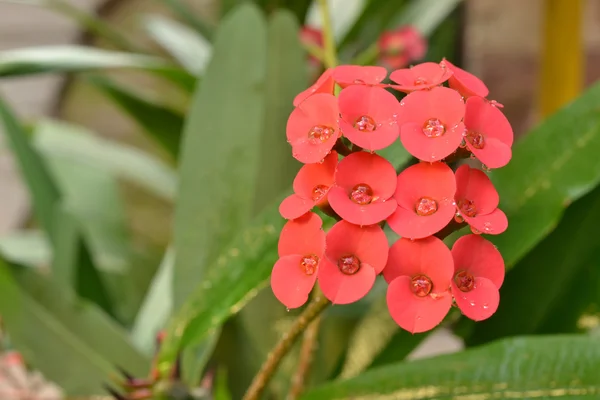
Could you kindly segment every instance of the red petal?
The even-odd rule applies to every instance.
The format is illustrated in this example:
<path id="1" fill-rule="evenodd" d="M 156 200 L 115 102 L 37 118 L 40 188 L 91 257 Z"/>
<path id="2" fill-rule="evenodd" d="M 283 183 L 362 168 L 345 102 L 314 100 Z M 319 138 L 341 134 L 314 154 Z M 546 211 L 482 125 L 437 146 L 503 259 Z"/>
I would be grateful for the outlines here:
<path id="1" fill-rule="evenodd" d="M 279 207 L 279 211 L 281 216 L 286 219 L 295 219 L 300 217 L 305 214 L 312 209 L 315 205 L 314 201 L 305 199 L 301 197 L 296 194 L 292 194 L 283 200 Z"/>
<path id="2" fill-rule="evenodd" d="M 386 220 L 392 230 L 402 237 L 413 239 L 421 239 L 435 234 L 442 230 L 452 219 L 455 214 L 455 206 L 450 203 L 449 204 L 438 206 L 438 212 L 429 216 L 420 216 L 413 211 L 398 207 L 394 213 Z"/>
<path id="3" fill-rule="evenodd" d="M 320 93 L 334 94 L 334 87 L 335 83 L 333 79 L 333 70 L 334 69 L 330 68 L 324 71 L 324 72 L 312 86 L 300 93 L 294 98 L 293 103 L 294 106 L 297 106 L 312 95 Z"/>
<path id="4" fill-rule="evenodd" d="M 500 253 L 493 244 L 479 235 L 469 234 L 458 239 L 455 243 L 452 249 L 452 254 L 456 271 L 466 270 L 475 276 L 488 279 L 499 289 L 503 283 L 505 272 L 504 262 Z"/>
<path id="5" fill-rule="evenodd" d="M 482 233 L 486 234 L 495 235 L 503 233 L 508 228 L 508 221 L 504 212 L 497 208 L 491 213 L 483 215 L 478 215 L 475 217 L 469 217 L 463 214 L 463 217 L 469 225 Z"/>
<path id="6" fill-rule="evenodd" d="M 400 276 L 389 285 L 386 297 L 390 314 L 396 323 L 402 328 L 412 333 L 421 333 L 432 329 L 442 322 L 450 309 L 452 303 L 452 299 L 450 295 L 444 295 L 434 299 L 430 296 L 420 297 L 415 296 L 411 290 L 410 286 L 411 278 L 407 276 Z"/>
<path id="7" fill-rule="evenodd" d="M 353 143 L 359 146 L 372 151 L 382 149 L 390 145 L 399 137 L 399 127 L 397 123 L 397 118 L 399 111 L 399 104 L 394 95 L 380 87 L 353 85 L 341 91 L 339 98 L 340 111 L 342 118 L 340 125 L 344 135 Z M 363 116 L 371 117 L 377 128 L 373 131 L 361 131 L 353 127 L 354 123 Z"/>
<path id="8" fill-rule="evenodd" d="M 514 137 L 512 128 L 508 120 L 500 110 L 482 97 L 473 96 L 469 98 L 466 103 L 466 108 L 464 122 L 467 129 L 482 133 L 485 137 L 487 146 L 488 139 L 497 139 L 510 147 L 512 146 Z"/>
<path id="9" fill-rule="evenodd" d="M 433 162 L 442 160 L 457 150 L 463 139 L 464 126 L 461 122 L 441 136 L 434 138 L 427 137 L 423 132 L 423 124 L 413 123 L 402 124 L 400 138 L 403 145 L 410 154 L 422 161 Z"/>
<path id="10" fill-rule="evenodd" d="M 374 269 L 377 274 L 381 272 L 386 264 L 388 256 L 388 241 L 381 227 L 377 225 L 366 226 L 360 227 L 345 221 L 340 221 L 333 226 L 327 234 L 326 244 L 326 256 L 332 263 L 337 264 L 337 260 L 342 256 L 355 255 L 361 262 L 369 265 Z"/>
<path id="11" fill-rule="evenodd" d="M 320 287 L 325 297 L 335 304 L 347 304 L 355 302 L 364 297 L 370 290 L 375 282 L 376 274 L 375 270 L 369 265 L 363 263 L 361 267 L 355 275 L 347 275 L 342 273 L 337 266 L 325 258 L 321 263 L 318 278 Z"/>
<path id="12" fill-rule="evenodd" d="M 459 93 L 451 89 L 443 87 L 437 87 L 427 91 L 419 91 L 411 93 L 404 98 L 400 103 L 400 113 L 398 117 L 398 121 L 401 125 L 410 122 L 414 122 L 423 125 L 430 119 L 438 118 L 445 126 L 448 130 L 455 126 L 462 120 L 465 115 L 465 104 Z"/>
<path id="13" fill-rule="evenodd" d="M 489 93 L 487 86 L 483 82 L 483 81 L 474 75 L 460 68 L 455 66 L 447 60 L 445 59 L 441 62 L 446 65 L 454 74 L 449 79 L 449 86 L 454 89 L 460 92 L 465 98 L 473 96 L 487 97 Z"/>
<path id="14" fill-rule="evenodd" d="M 357 184 L 366 184 L 370 186 L 373 191 L 373 196 L 381 200 L 388 200 L 395 192 L 397 179 L 395 170 L 392 164 L 384 158 L 378 155 L 365 152 L 357 152 L 351 154 L 340 161 L 335 177 L 336 185 L 344 189 L 348 195 Z"/>
<path id="15" fill-rule="evenodd" d="M 500 298 L 498 288 L 489 280 L 485 278 L 476 278 L 473 290 L 466 292 L 460 291 L 453 281 L 452 291 L 457 305 L 463 314 L 469 318 L 476 321 L 484 320 L 492 316 L 496 311 L 498 307 Z"/>
<path id="16" fill-rule="evenodd" d="M 390 75 L 391 80 L 399 84 L 399 86 L 392 86 L 396 89 L 405 92 L 409 92 L 431 88 L 440 85 L 451 77 L 452 71 L 443 65 L 431 62 L 427 62 L 405 69 L 394 70 Z"/>
<path id="17" fill-rule="evenodd" d="M 339 132 L 339 110 L 336 96 L 329 94 L 320 93 L 312 96 L 302 103 L 295 109 L 291 113 L 286 126 L 286 134 L 288 142 L 292 145 L 294 158 L 304 163 L 316 163 L 321 161 L 330 152 L 338 138 Z M 316 126 L 325 126 L 330 128 L 335 132 L 326 140 L 313 145 L 309 139 L 309 131 Z"/>
<path id="18" fill-rule="evenodd" d="M 431 163 L 421 162 L 407 168 L 398 175 L 397 180 L 397 186 L 394 195 L 400 206 L 414 211 L 417 201 L 424 197 L 428 197 L 437 201 L 438 205 L 447 203 L 451 204 L 454 198 L 456 191 L 456 182 L 452 169 L 445 164 L 440 162 Z"/>
<path id="19" fill-rule="evenodd" d="M 284 226 L 281 232 L 278 245 L 278 252 L 280 257 L 291 255 L 308 255 L 313 254 L 321 258 L 325 249 L 325 232 L 321 229 L 322 223 L 321 217 L 314 213 L 307 213 L 300 218 L 288 221 Z"/>
<path id="20" fill-rule="evenodd" d="M 341 65 L 334 68 L 333 78 L 342 88 L 352 85 L 358 85 L 362 84 L 367 85 L 376 85 L 383 81 L 387 75 L 387 71 L 384 67 L 374 66 Z"/>
<path id="21" fill-rule="evenodd" d="M 279 301 L 289 308 L 296 308 L 305 304 L 317 278 L 317 272 L 311 275 L 306 275 L 302 270 L 300 265 L 303 257 L 302 255 L 290 255 L 280 258 L 275 264 L 271 276 L 271 283 L 272 291 Z"/>
<path id="22" fill-rule="evenodd" d="M 483 171 L 473 168 L 466 164 L 464 164 L 457 169 L 455 174 L 457 187 L 455 198 L 458 205 L 460 201 L 466 199 L 474 202 L 478 214 L 484 215 L 490 213 L 498 207 L 499 201 L 499 197 L 498 193 L 490 179 Z"/>
<path id="23" fill-rule="evenodd" d="M 323 163 L 309 164 L 305 165 L 300 169 L 293 182 L 293 188 L 295 193 L 306 199 L 313 199 L 313 190 L 318 185 L 326 186 L 330 188 L 334 183 L 334 177 L 338 161 L 338 155 L 334 150 L 328 155 L 326 156 Z"/>
<path id="24" fill-rule="evenodd" d="M 396 210 L 397 206 L 395 199 L 391 198 L 385 201 L 373 202 L 367 205 L 360 205 L 352 201 L 348 196 L 347 192 L 343 188 L 337 187 L 333 187 L 328 194 L 328 200 L 331 207 L 340 217 L 349 222 L 360 226 L 373 225 L 385 220 Z"/>
<path id="25" fill-rule="evenodd" d="M 466 143 L 467 147 L 487 168 L 500 168 L 508 164 L 512 156 L 512 151 L 509 145 L 497 139 L 485 137 L 485 144 L 483 149 L 475 149 L 467 140 Z"/>
<path id="26" fill-rule="evenodd" d="M 433 293 L 442 293 L 448 290 L 454 270 L 454 265 L 452 254 L 443 241 L 435 237 L 429 237 L 425 239 L 412 241 L 404 238 L 400 239 L 393 244 L 389 251 L 388 261 L 383 273 L 385 280 L 389 283 L 399 277 L 405 275 L 410 277 L 421 274 L 428 276 L 431 280 L 433 284 Z"/>

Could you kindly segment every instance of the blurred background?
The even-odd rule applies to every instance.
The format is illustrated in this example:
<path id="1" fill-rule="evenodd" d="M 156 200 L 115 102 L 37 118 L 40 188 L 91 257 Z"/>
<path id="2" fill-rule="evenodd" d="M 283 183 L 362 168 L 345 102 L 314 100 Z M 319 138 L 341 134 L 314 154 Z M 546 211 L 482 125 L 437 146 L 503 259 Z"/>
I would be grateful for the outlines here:
<path id="1" fill-rule="evenodd" d="M 110 292 L 118 299 L 110 314 L 125 328 L 135 330 L 157 272 L 172 239 L 176 161 L 179 134 L 164 140 L 166 130 L 181 130 L 193 91 L 163 76 L 136 69 L 102 69 L 103 60 L 87 74 L 63 74 L 68 68 L 47 69 L 56 73 L 19 76 L 19 67 L 26 71 L 29 64 L 10 63 L 5 51 L 43 46 L 74 45 L 152 55 L 176 64 L 184 83 L 203 72 L 211 55 L 210 41 L 195 32 L 197 20 L 202 20 L 212 31 L 222 16 L 223 8 L 237 5 L 233 0 L 73 0 L 55 1 L 0 1 L 0 78 L 0 95 L 30 131 L 35 131 L 35 146 L 51 165 L 52 175 L 66 195 L 66 207 L 79 221 L 91 247 L 92 257 L 108 277 Z M 518 137 L 524 134 L 557 107 L 543 104 L 552 78 L 566 94 L 556 101 L 564 104 L 600 77 L 600 1 L 573 1 L 571 7 L 557 6 L 561 0 L 465 0 L 444 3 L 426 26 L 430 49 L 425 59 L 439 61 L 444 56 L 481 78 L 490 88 L 490 98 L 500 102 Z M 236 319 L 230 320 L 219 340 L 212 366 L 227 364 L 233 398 L 238 398 L 272 343 L 289 325 L 292 317 L 274 301 L 269 290 L 263 290 Z M 0 250 L 8 261 L 47 270 L 52 263 L 52 246 L 32 214 L 32 199 L 4 134 L 0 136 Z M 340 55 L 347 62 L 371 44 L 384 30 L 393 28 L 394 14 L 379 5 L 390 1 L 331 1 L 334 24 L 344 40 Z M 371 354 L 353 364 L 344 361 L 343 351 L 351 332 L 375 300 L 369 299 L 349 311 L 332 311 L 331 326 L 321 345 L 330 353 L 321 364 L 322 376 L 353 376 L 372 363 L 385 365 L 385 355 Z M 569 49 L 551 79 L 544 79 L 544 63 L 556 56 L 547 47 L 554 34 L 544 29 L 558 17 L 548 11 L 553 7 L 572 9 L 575 14 L 563 17 L 563 28 L 582 40 L 556 46 Z M 399 352 L 398 360 L 409 354 L 411 359 L 456 351 L 464 347 L 462 338 L 443 327 L 423 341 Z M 319 26 L 319 21 L 308 0 L 289 6 L 301 24 Z M 153 330 L 138 335 L 136 344 L 148 356 L 154 351 Z M 588 316 L 575 327 L 581 330 L 598 327 L 598 318 Z M 267 14 L 287 2 L 261 2 Z M 300 91 L 311 80 L 300 77 L 292 91 Z M 110 30 L 86 18 L 96 15 Z M 275 386 L 275 394 L 286 384 L 284 376 Z M 263 324 L 274 326 L 268 334 L 258 328 Z M 302 74 L 313 76 L 315 71 L 302 67 Z M 372 14 L 362 12 L 368 3 Z M 294 369 L 291 361 L 283 371 Z M 184 13 L 174 3 L 185 5 Z M 432 10 L 439 6 L 429 0 Z M 566 69 L 575 64 L 575 73 Z"/>

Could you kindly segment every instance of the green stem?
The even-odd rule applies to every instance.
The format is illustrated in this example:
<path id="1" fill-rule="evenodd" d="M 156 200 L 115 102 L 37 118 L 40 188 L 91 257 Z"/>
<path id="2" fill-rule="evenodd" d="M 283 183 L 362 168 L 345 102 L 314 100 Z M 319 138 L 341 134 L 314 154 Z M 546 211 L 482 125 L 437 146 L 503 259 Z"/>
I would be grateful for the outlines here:
<path id="1" fill-rule="evenodd" d="M 326 67 L 331 68 L 337 66 L 338 63 L 335 43 L 329 10 L 327 0 L 318 0 L 319 5 L 322 19 L 322 26 L 324 45 L 324 59 Z"/>

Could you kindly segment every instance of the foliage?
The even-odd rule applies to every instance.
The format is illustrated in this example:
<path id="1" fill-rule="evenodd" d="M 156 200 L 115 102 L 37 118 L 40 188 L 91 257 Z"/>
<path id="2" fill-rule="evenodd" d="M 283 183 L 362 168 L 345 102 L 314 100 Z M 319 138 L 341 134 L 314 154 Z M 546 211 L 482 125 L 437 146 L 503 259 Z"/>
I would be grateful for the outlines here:
<path id="1" fill-rule="evenodd" d="M 155 365 L 165 378 L 181 358 L 183 383 L 195 387 L 216 374 L 215 399 L 239 398 L 276 339 L 291 325 L 298 312 L 286 312 L 264 288 L 277 255 L 277 239 L 284 222 L 278 212 L 279 201 L 290 192 L 289 184 L 298 168 L 285 141 L 285 127 L 294 96 L 308 85 L 312 73 L 298 38 L 299 27 L 316 15 L 311 1 L 223 1 L 214 21 L 194 13 L 184 0 L 156 0 L 172 11 L 177 20 L 151 14 L 138 21 L 162 51 L 140 46 L 120 29 L 59 0 L 30 1 L 72 18 L 115 50 L 86 46 L 39 47 L 0 52 L 0 79 L 43 73 L 72 73 L 82 77 L 125 117 L 131 119 L 152 144 L 145 150 L 104 137 L 66 121 L 20 121 L 5 100 L 0 101 L 0 119 L 3 133 L 30 194 L 34 224 L 0 240 L 0 312 L 12 344 L 28 362 L 73 395 L 101 394 L 120 367 L 141 377 Z M 490 173 L 510 222 L 509 231 L 493 239 L 509 267 L 498 313 L 488 321 L 472 324 L 453 312 L 442 325 L 463 338 L 466 346 L 483 345 L 454 354 L 414 362 L 405 360 L 427 336 L 407 334 L 395 327 L 385 309 L 385 289 L 378 284 L 367 298 L 347 307 L 333 307 L 323 314 L 318 354 L 304 398 L 475 398 L 597 398 L 600 391 L 597 375 L 600 362 L 596 337 L 586 329 L 599 323 L 600 249 L 594 227 L 600 216 L 600 113 L 600 84 L 595 85 L 521 138 L 514 146 L 513 161 L 504 169 Z M 429 59 L 456 54 L 459 24 L 456 0 L 365 0 L 350 14 L 342 13 L 347 1 L 328 1 L 340 29 L 336 40 L 342 64 L 365 58 L 382 31 L 411 22 L 431 38 Z M 153 199 L 174 213 L 174 221 L 153 221 L 169 240 L 154 246 L 142 245 L 128 215 L 137 207 L 126 194 L 133 187 L 143 199 Z M 118 77 L 124 72 L 156 78 L 169 88 L 181 92 L 186 100 L 178 106 Z M 283 364 L 270 390 L 274 398 L 283 398 L 296 367 L 300 349 L 294 348 Z M 396 168 L 412 161 L 399 144 L 386 149 Z M 154 365 L 155 335 L 162 329 L 167 332 Z M 464 232 L 457 232 L 446 241 L 454 240 Z"/>

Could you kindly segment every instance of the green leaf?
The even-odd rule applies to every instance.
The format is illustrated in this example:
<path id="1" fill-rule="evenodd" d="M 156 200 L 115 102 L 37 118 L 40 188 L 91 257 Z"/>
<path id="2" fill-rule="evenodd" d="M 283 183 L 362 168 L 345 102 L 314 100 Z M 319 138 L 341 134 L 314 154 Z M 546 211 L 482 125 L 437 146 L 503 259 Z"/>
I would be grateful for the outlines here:
<path id="1" fill-rule="evenodd" d="M 583 95 L 549 118 L 525 136 L 514 145 L 512 160 L 505 168 L 493 171 L 491 176 L 500 195 L 501 202 L 500 207 L 508 215 L 509 227 L 506 233 L 490 238 L 498 246 L 509 269 L 556 227 L 566 206 L 592 190 L 600 181 L 600 159 L 597 155 L 600 145 L 600 84 L 596 84 L 586 91 Z"/>
<path id="2" fill-rule="evenodd" d="M 50 120 L 42 120 L 37 124 L 35 143 L 36 147 L 45 157 L 60 158 L 71 164 L 85 164 L 95 168 L 104 170 L 143 188 L 155 195 L 168 201 L 174 200 L 177 183 L 177 177 L 174 169 L 157 158 L 136 148 L 101 138 L 82 127 L 62 122 Z"/>
<path id="3" fill-rule="evenodd" d="M 17 349 L 38 369 L 49 379 L 57 383 L 70 395 L 88 395 L 105 393 L 102 385 L 116 375 L 115 364 L 135 374 L 145 374 L 150 361 L 141 356 L 128 342 L 123 331 L 91 304 L 78 301 L 48 280 L 30 270 L 19 268 L 13 268 L 14 278 L 6 262 L 0 260 L 0 310 L 11 338 Z M 74 374 L 74 366 L 78 370 Z"/>
<path id="4" fill-rule="evenodd" d="M 209 273 L 187 302 L 179 310 L 169 325 L 168 334 L 161 348 L 159 362 L 169 370 L 180 349 L 201 342 L 224 322 L 228 317 L 237 312 L 258 292 L 258 288 L 266 282 L 273 266 L 278 257 L 277 248 L 279 233 L 285 222 L 278 213 L 278 202 L 265 209 L 248 227 L 241 231 L 223 253 L 208 269 Z"/>
<path id="5" fill-rule="evenodd" d="M 28 187 L 33 205 L 33 210 L 37 219 L 46 231 L 53 242 L 53 234 L 55 227 L 55 213 L 54 209 L 60 200 L 60 193 L 47 168 L 42 159 L 29 142 L 28 135 L 17 120 L 15 116 L 0 97 L 0 117 L 4 124 L 4 134 L 20 167 L 21 174 Z"/>
<path id="6" fill-rule="evenodd" d="M 0 53 L 0 78 L 21 76 L 44 73 L 53 73 L 76 72 L 104 69 L 140 69 L 155 73 L 168 78 L 185 88 L 193 87 L 195 80 L 190 74 L 160 58 L 144 55 L 104 50 L 84 46 L 70 45 L 56 45 L 10 50 Z"/>
<path id="7" fill-rule="evenodd" d="M 587 286 L 581 278 L 588 274 L 584 271 L 600 267 L 599 258 L 592 258 L 598 254 L 598 241 L 594 233 L 600 220 L 600 186 L 593 191 L 570 206 L 556 229 L 521 260 L 507 276 L 501 290 L 501 301 L 499 309 L 493 317 L 475 325 L 473 333 L 467 344 L 477 344 L 510 335 L 540 332 L 547 333 L 548 329 L 541 329 L 545 323 L 550 325 L 550 331 L 561 332 L 575 331 L 577 320 L 581 314 L 581 309 L 598 298 L 598 280 L 588 279 L 596 285 Z M 570 304 L 576 295 L 582 303 L 579 312 Z M 564 308 L 563 303 L 570 305 L 562 314 L 557 314 L 555 310 Z M 523 307 L 527 303 L 525 313 Z"/>
<path id="8" fill-rule="evenodd" d="M 166 50 L 190 73 L 195 76 L 200 76 L 205 70 L 206 66 L 210 59 L 212 54 L 212 48 L 209 42 L 190 28 L 177 22 L 158 15 L 146 16 L 143 21 L 144 27 L 151 37 Z"/>
<path id="9" fill-rule="evenodd" d="M 155 349 L 156 335 L 164 328 L 173 310 L 173 295 L 172 278 L 175 255 L 172 249 L 168 249 L 164 256 L 159 268 L 154 277 L 141 307 L 136 317 L 134 325 L 131 332 L 131 338 L 138 348 L 142 349 L 145 354 L 150 355 L 154 353 Z"/>
<path id="10" fill-rule="evenodd" d="M 407 24 L 413 25 L 426 36 L 431 35 L 435 30 L 448 16 L 457 7 L 461 0 L 422 0 L 411 2 L 406 8 L 403 13 L 393 20 L 393 26 L 398 27 Z"/>
<path id="11" fill-rule="evenodd" d="M 105 22 L 102 18 L 88 13 L 64 0 L 28 0 L 21 2 L 25 4 L 41 6 L 60 13 L 65 16 L 73 20 L 90 33 L 99 38 L 103 39 L 112 46 L 124 51 L 135 52 L 139 51 L 138 47 L 131 42 L 126 36 L 109 24 Z"/>
<path id="12" fill-rule="evenodd" d="M 267 59 L 267 79 L 265 91 L 266 101 L 265 115 L 261 137 L 261 143 L 258 150 L 263 154 L 259 161 L 259 167 L 254 209 L 258 211 L 289 187 L 301 165 L 291 156 L 291 148 L 284 138 L 288 118 L 293 109 L 293 98 L 307 87 L 307 72 L 305 64 L 306 55 L 301 46 L 298 35 L 299 27 L 293 15 L 288 11 L 279 10 L 272 14 L 268 24 Z"/>
<path id="13" fill-rule="evenodd" d="M 162 3 L 169 7 L 174 13 L 194 29 L 207 40 L 212 40 L 214 33 L 215 27 L 210 23 L 199 16 L 184 2 L 180 0 L 162 0 Z"/>
<path id="14" fill-rule="evenodd" d="M 333 382 L 308 391 L 302 398 L 311 400 L 328 399 L 381 399 L 487 399 L 496 398 L 535 399 L 539 398 L 584 399 L 596 399 L 600 393 L 600 382 L 597 377 L 600 366 L 600 349 L 598 339 L 586 336 L 563 336 L 513 338 L 463 352 L 410 362 L 405 362 L 372 370 L 350 380 Z"/>
<path id="15" fill-rule="evenodd" d="M 251 217 L 261 154 L 259 146 L 264 125 L 265 107 L 263 88 L 266 82 L 266 24 L 259 10 L 251 5 L 242 5 L 222 22 L 216 34 L 213 58 L 208 67 L 202 86 L 194 97 L 184 131 L 183 146 L 180 167 L 180 183 L 175 212 L 175 226 L 174 245 L 177 256 L 175 264 L 174 279 L 175 307 L 179 307 L 196 286 L 211 271 L 209 266 L 232 237 Z"/>
<path id="16" fill-rule="evenodd" d="M 346 35 L 366 7 L 367 0 L 357 0 L 350 2 L 346 0 L 327 0 L 327 4 L 330 12 L 333 35 L 337 42 Z M 322 29 L 322 17 L 319 5 L 319 1 L 313 1 L 307 12 L 306 20 L 306 25 Z"/>
<path id="17" fill-rule="evenodd" d="M 9 261 L 31 267 L 47 266 L 50 265 L 52 256 L 52 249 L 46 235 L 42 232 L 38 230 L 23 230 L 21 231 L 13 232 L 0 238 L 0 253 Z"/>

